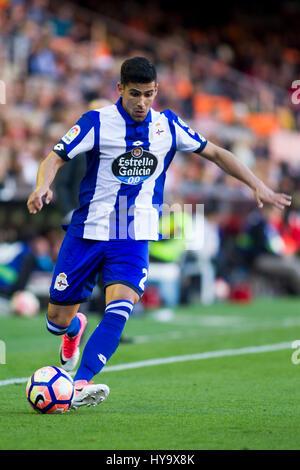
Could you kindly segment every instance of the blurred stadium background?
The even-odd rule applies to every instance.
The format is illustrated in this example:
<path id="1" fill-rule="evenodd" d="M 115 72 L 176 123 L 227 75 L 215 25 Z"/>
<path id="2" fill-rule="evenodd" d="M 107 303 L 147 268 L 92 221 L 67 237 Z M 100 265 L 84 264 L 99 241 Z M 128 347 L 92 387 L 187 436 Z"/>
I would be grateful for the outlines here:
<path id="1" fill-rule="evenodd" d="M 143 308 L 173 307 L 180 303 L 190 303 L 199 299 L 204 303 L 227 300 L 247 302 L 259 296 L 300 295 L 300 262 L 298 257 L 300 244 L 300 98 L 295 81 L 300 79 L 300 38 L 299 34 L 300 4 L 294 1 L 273 1 L 271 5 L 227 2 L 222 6 L 175 7 L 171 2 L 143 1 L 109 2 L 86 1 L 84 7 L 78 2 L 62 2 L 46 0 L 0 0 L 0 78 L 3 91 L 0 106 L 0 295 L 7 301 L 16 290 L 28 289 L 38 296 L 42 304 L 46 303 L 50 277 L 64 232 L 60 228 L 61 221 L 68 216 L 76 204 L 76 190 L 85 162 L 80 156 L 73 165 L 65 165 L 55 182 L 55 201 L 36 216 L 29 216 L 25 202 L 34 187 L 39 163 L 86 109 L 98 108 L 106 100 L 114 103 L 118 98 L 116 89 L 121 61 L 135 55 L 145 55 L 157 66 L 159 79 L 159 92 L 155 105 L 156 110 L 170 108 L 211 141 L 232 151 L 272 188 L 294 195 L 291 209 L 281 213 L 266 207 L 263 211 L 257 211 L 250 190 L 204 159 L 192 154 L 177 155 L 169 171 L 166 188 L 166 200 L 205 205 L 206 230 L 205 249 L 185 251 L 179 244 L 171 250 L 173 256 L 167 255 L 164 248 L 152 252 L 153 275 L 143 299 Z M 162 263 L 165 268 L 164 285 L 158 285 L 157 266 L 161 269 Z M 101 295 L 96 293 L 97 302 L 101 302 Z"/>

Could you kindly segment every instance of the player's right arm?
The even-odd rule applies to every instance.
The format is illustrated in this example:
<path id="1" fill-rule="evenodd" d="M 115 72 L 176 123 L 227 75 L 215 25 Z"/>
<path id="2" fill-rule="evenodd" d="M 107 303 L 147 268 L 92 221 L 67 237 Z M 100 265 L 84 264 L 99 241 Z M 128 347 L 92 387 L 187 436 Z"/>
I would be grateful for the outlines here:
<path id="1" fill-rule="evenodd" d="M 52 150 L 47 157 L 43 160 L 39 168 L 37 175 L 37 182 L 35 190 L 31 194 L 28 199 L 27 204 L 28 209 L 31 214 L 35 214 L 40 211 L 43 207 L 43 198 L 46 204 L 50 203 L 53 197 L 53 193 L 50 187 L 55 177 L 57 172 L 61 166 L 65 164 L 65 161 Z"/>
<path id="2" fill-rule="evenodd" d="M 94 125 L 95 111 L 89 111 L 81 116 L 77 122 L 62 138 L 54 147 L 47 157 L 42 162 L 38 170 L 36 187 L 32 194 L 28 197 L 27 205 L 28 209 L 31 214 L 35 214 L 43 208 L 43 199 L 47 205 L 50 203 L 53 197 L 53 193 L 50 187 L 60 167 L 79 154 L 83 152 L 87 152 L 93 148 L 95 144 L 95 132 Z"/>

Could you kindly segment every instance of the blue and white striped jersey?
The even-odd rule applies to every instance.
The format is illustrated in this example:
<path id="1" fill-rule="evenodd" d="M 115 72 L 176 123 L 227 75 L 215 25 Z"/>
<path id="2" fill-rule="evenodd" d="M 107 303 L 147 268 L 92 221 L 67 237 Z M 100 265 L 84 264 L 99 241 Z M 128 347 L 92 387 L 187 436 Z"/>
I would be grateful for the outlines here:
<path id="1" fill-rule="evenodd" d="M 78 121 L 56 145 L 53 150 L 64 160 L 69 160 L 82 153 L 86 153 L 87 169 L 79 190 L 79 207 L 74 211 L 68 231 L 78 237 L 96 240 L 126 239 L 145 240 L 157 240 L 161 237 L 158 232 L 158 222 L 162 211 L 164 184 L 167 170 L 176 152 L 201 152 L 208 141 L 192 129 L 170 110 L 159 112 L 151 109 L 143 122 L 135 122 L 122 106 L 121 97 L 116 104 L 90 111 L 82 115 Z"/>

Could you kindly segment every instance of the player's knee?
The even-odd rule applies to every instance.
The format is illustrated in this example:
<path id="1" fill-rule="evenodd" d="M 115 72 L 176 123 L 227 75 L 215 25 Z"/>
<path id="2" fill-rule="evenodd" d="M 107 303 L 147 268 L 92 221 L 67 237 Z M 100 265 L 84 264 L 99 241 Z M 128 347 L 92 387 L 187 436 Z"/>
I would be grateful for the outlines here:
<path id="1" fill-rule="evenodd" d="M 106 298 L 106 305 L 107 305 L 111 302 L 121 300 L 127 300 L 131 302 L 134 305 L 139 302 L 140 298 L 137 293 L 134 295 L 117 295 Z"/>
<path id="2" fill-rule="evenodd" d="M 132 297 L 131 299 L 127 299 L 130 300 L 134 305 L 139 302 L 140 298 L 140 297 L 136 292 Z"/>
<path id="3" fill-rule="evenodd" d="M 71 322 L 73 318 L 76 314 L 78 309 L 77 305 L 66 306 L 62 305 L 56 305 L 49 303 L 48 308 L 48 312 L 47 317 L 49 321 L 58 326 L 63 327 L 68 327 Z"/>
<path id="4" fill-rule="evenodd" d="M 105 294 L 106 294 L 106 305 L 111 302 L 113 301 L 120 300 L 129 300 L 132 304 L 136 304 L 140 299 L 140 297 L 136 291 L 129 287 L 125 285 L 121 284 L 115 284 L 113 285 L 107 286 Z"/>

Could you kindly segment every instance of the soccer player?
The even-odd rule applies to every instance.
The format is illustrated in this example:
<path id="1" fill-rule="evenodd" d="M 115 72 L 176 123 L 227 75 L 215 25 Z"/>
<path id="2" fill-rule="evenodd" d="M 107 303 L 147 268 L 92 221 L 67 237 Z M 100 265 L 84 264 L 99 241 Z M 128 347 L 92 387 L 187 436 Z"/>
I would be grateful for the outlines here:
<path id="1" fill-rule="evenodd" d="M 274 192 L 260 180 L 240 161 L 230 152 L 213 144 L 193 130 L 171 110 L 157 112 L 151 107 L 158 92 L 156 68 L 145 57 L 135 57 L 124 61 L 121 67 L 120 81 L 117 86 L 120 97 L 117 103 L 103 108 L 86 112 L 58 143 L 42 162 L 38 171 L 36 188 L 27 201 L 29 213 L 35 214 L 52 201 L 53 193 L 50 187 L 59 168 L 82 152 L 86 153 L 87 168 L 79 189 L 79 206 L 74 212 L 61 247 L 51 285 L 47 321 L 47 330 L 56 335 L 62 335 L 60 354 L 61 365 L 67 370 L 75 369 L 79 356 L 79 342 L 87 322 L 85 316 L 78 312 L 79 304 L 90 296 L 101 271 L 105 290 L 106 307 L 104 317 L 86 343 L 74 380 L 76 394 L 73 407 L 99 404 L 109 395 L 109 387 L 103 384 L 90 384 L 91 379 L 98 374 L 118 347 L 121 334 L 134 306 L 143 294 L 147 280 L 148 270 L 148 241 L 159 239 L 158 224 L 161 213 L 166 172 L 177 150 L 184 152 L 194 152 L 215 163 L 226 172 L 248 185 L 253 191 L 258 207 L 263 207 L 264 202 L 282 209 L 291 204 L 291 196 Z"/>

